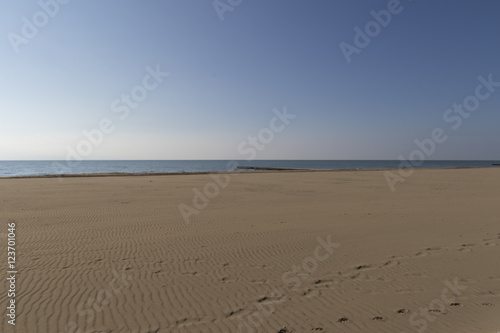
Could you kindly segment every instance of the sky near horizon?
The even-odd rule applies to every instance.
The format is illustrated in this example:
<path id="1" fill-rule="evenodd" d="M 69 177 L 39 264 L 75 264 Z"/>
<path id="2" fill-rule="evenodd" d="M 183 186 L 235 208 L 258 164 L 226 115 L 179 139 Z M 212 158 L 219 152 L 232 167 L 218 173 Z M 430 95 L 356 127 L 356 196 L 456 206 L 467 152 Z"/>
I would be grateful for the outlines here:
<path id="1" fill-rule="evenodd" d="M 243 152 L 256 146 L 256 159 L 389 159 L 408 158 L 414 150 L 433 147 L 426 159 L 500 159 L 500 25 L 498 20 L 500 2 L 492 0 L 473 1 L 455 0 L 370 0 L 348 1 L 293 0 L 141 1 L 122 0 L 96 1 L 60 0 L 22 1 L 6 0 L 0 15 L 0 113 L 0 160 L 66 159 L 71 150 L 85 159 L 244 159 Z M 435 141 L 432 132 L 439 128 L 447 140 Z M 415 140 L 429 144 L 419 148 Z M 465 103 L 467 108 L 453 107 Z"/>

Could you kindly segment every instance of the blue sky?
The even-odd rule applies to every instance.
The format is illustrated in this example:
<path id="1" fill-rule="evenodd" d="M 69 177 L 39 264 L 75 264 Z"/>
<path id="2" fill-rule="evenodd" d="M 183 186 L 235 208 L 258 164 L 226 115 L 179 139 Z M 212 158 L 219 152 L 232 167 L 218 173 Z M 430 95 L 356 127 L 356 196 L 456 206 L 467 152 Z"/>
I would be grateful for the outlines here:
<path id="1" fill-rule="evenodd" d="M 443 128 L 448 136 L 448 141 L 436 145 L 436 151 L 428 159 L 500 159 L 500 86 L 455 130 L 443 118 L 445 111 L 475 93 L 479 75 L 500 83 L 499 2 L 492 0 L 473 1 L 455 0 L 401 0 L 398 14 L 391 14 L 391 21 L 370 39 L 370 43 L 347 61 L 339 45 L 344 42 L 354 46 L 355 26 L 365 31 L 365 25 L 375 19 L 370 13 L 388 9 L 396 1 L 243 0 L 220 18 L 211 1 L 181 0 L 119 1 L 73 0 L 60 5 L 53 17 L 39 12 L 43 10 L 39 2 L 6 0 L 0 15 L 0 113 L 0 159 L 63 159 L 85 139 L 82 130 L 98 129 L 101 119 L 109 118 L 114 129 L 93 146 L 86 159 L 240 159 L 237 147 L 251 135 L 256 136 L 274 117 L 273 109 L 286 110 L 297 117 L 258 153 L 257 159 L 397 159 L 399 155 L 408 156 L 416 147 L 414 140 L 430 139 L 433 128 Z M 144 81 L 148 66 L 169 73 L 123 121 L 110 105 Z M 38 32 L 26 35 L 26 20 L 33 24 L 38 19 Z M 43 0 L 49 8 L 54 10 L 54 0 Z"/>

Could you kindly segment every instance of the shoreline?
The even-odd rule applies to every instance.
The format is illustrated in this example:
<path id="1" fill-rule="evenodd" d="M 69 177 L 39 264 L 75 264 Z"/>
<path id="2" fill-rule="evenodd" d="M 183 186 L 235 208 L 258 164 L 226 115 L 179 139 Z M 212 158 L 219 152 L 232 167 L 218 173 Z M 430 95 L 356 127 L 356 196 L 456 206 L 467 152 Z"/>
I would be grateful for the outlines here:
<path id="1" fill-rule="evenodd" d="M 223 174 L 237 174 L 260 173 L 292 173 L 315 172 L 361 172 L 365 171 L 369 172 L 380 171 L 396 171 L 401 169 L 399 168 L 395 168 L 361 169 L 295 169 L 273 168 L 261 168 L 250 169 L 243 171 L 236 170 L 232 171 L 204 171 L 182 172 L 154 172 L 150 173 L 146 172 L 128 173 L 115 172 L 105 173 L 64 174 L 27 175 L 17 176 L 8 176 L 4 177 L 0 176 L 0 181 L 6 179 L 30 179 L 59 178 L 83 178 L 106 177 L 130 177 L 153 176 L 163 176 L 200 175 Z M 469 169 L 491 169 L 498 168 L 498 166 L 493 166 L 489 167 L 454 167 L 432 168 L 413 168 L 413 170 L 446 170 Z"/>

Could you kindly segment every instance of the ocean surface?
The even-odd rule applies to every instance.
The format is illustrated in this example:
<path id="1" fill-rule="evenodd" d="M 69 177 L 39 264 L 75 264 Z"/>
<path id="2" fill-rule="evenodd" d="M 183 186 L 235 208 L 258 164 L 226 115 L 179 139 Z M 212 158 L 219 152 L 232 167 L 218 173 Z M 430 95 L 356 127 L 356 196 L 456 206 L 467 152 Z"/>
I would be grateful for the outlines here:
<path id="1" fill-rule="evenodd" d="M 185 172 L 224 171 L 235 169 L 235 165 L 242 166 L 289 168 L 306 169 L 375 169 L 398 168 L 402 162 L 387 160 L 256 160 L 252 161 L 208 160 L 111 160 L 107 161 L 87 160 L 85 161 L 0 161 L 0 177 L 69 174 L 118 173 L 162 173 Z M 426 161 L 416 168 L 447 168 L 470 167 L 496 167 L 491 164 L 500 163 L 500 161 L 446 160 L 447 161 Z"/>

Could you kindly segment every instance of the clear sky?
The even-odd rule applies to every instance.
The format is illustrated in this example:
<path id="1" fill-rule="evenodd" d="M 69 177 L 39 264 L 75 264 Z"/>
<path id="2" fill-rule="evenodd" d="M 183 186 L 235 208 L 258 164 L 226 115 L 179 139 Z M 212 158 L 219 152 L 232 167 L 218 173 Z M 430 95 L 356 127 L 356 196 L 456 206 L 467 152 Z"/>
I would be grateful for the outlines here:
<path id="1" fill-rule="evenodd" d="M 55 0 L 29 1 L 5 0 L 0 13 L 0 113 L 0 159 L 65 159 L 70 149 L 76 151 L 85 137 L 81 131 L 98 129 L 102 120 L 109 119 L 102 137 L 96 136 L 89 152 L 85 159 L 241 159 L 238 146 L 270 125 L 274 108 L 297 116 L 258 153 L 257 159 L 397 159 L 399 155 L 408 156 L 417 146 L 413 141 L 429 139 L 434 128 L 442 128 L 449 139 L 438 145 L 429 159 L 500 159 L 500 86 L 480 87 L 481 100 L 474 97 L 468 99 L 475 111 L 461 114 L 446 111 L 476 93 L 480 77 L 500 83 L 500 2 L 496 0 L 402 0 L 398 6 L 396 0 L 219 0 L 217 10 L 211 0 L 107 0 L 74 0 L 55 6 Z M 358 36 L 356 51 L 346 57 L 340 45 L 355 47 L 356 26 L 365 34 L 366 24 L 375 19 L 371 12 L 387 11 L 392 19 L 380 14 L 381 23 L 368 24 L 370 43 Z M 134 90 L 140 100 L 124 118 L 126 105 L 122 98 Z M 148 69 L 163 72 L 157 82 L 148 76 Z M 144 90 L 144 78 L 150 90 Z"/>

